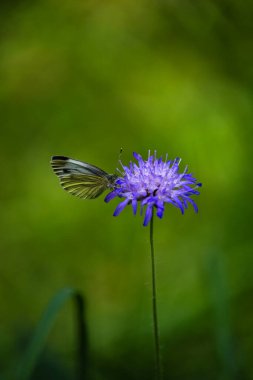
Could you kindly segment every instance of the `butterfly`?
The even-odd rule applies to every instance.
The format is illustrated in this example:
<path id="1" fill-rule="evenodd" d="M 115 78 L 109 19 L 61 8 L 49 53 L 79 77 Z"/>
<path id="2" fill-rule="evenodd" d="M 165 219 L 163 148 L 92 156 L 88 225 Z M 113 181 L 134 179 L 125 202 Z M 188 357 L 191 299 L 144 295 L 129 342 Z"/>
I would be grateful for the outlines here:
<path id="1" fill-rule="evenodd" d="M 60 181 L 60 183 L 64 190 L 77 197 L 85 199 L 92 199 L 96 198 L 102 194 L 105 190 L 110 188 L 114 188 L 114 184 L 118 176 L 115 174 L 109 174 L 101 169 L 91 164 L 76 160 L 63 156 L 53 156 L 51 159 L 51 165 L 54 172 L 58 177 Z"/>

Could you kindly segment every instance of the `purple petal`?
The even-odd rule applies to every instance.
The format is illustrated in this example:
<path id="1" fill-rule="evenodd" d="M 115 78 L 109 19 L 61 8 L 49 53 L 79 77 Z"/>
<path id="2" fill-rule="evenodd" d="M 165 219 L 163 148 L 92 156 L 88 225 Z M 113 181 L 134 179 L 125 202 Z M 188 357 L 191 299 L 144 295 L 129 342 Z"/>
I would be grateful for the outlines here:
<path id="1" fill-rule="evenodd" d="M 163 216 L 164 212 L 164 208 L 158 208 L 157 211 L 156 215 L 157 215 L 158 218 L 159 216 L 160 220 Z"/>
<path id="2" fill-rule="evenodd" d="M 188 207 L 188 205 L 186 199 L 183 199 L 182 201 L 185 209 L 189 208 Z"/>
<path id="3" fill-rule="evenodd" d="M 156 215 L 161 219 L 163 216 L 164 210 L 164 206 L 163 202 L 159 201 L 157 203 L 157 211 Z"/>
<path id="4" fill-rule="evenodd" d="M 186 198 L 187 201 L 192 204 L 193 207 L 196 213 L 198 212 L 198 208 L 195 202 L 190 198 Z"/>
<path id="5" fill-rule="evenodd" d="M 153 205 L 148 205 L 146 209 L 146 211 L 143 225 L 146 226 L 148 225 L 152 217 L 153 213 Z"/>
<path id="6" fill-rule="evenodd" d="M 111 191 L 113 192 L 108 193 L 105 198 L 104 201 L 107 203 L 111 200 L 117 196 L 118 196 L 118 193 L 115 191 Z"/>
<path id="7" fill-rule="evenodd" d="M 157 203 L 157 199 L 158 197 L 156 196 L 150 195 L 148 196 L 141 201 L 143 202 L 141 202 L 143 206 L 147 204 L 149 204 L 149 206 L 151 202 L 152 204 L 152 206 Z"/>
<path id="8" fill-rule="evenodd" d="M 199 191 L 192 189 L 191 190 L 187 190 L 184 195 L 189 196 L 195 194 L 195 195 L 199 195 L 201 193 Z M 183 194 L 185 192 L 182 191 L 181 193 Z"/>
<path id="9" fill-rule="evenodd" d="M 113 216 L 118 216 L 128 204 L 131 201 L 128 199 L 124 200 L 123 202 L 119 203 L 115 210 L 113 214 Z"/>
<path id="10" fill-rule="evenodd" d="M 137 199 L 133 199 L 132 202 L 132 206 L 134 215 L 136 215 L 137 211 L 138 202 Z"/>
<path id="11" fill-rule="evenodd" d="M 133 155 L 135 159 L 139 162 L 143 162 L 143 160 L 140 154 L 139 154 L 135 152 L 133 152 Z"/>
<path id="12" fill-rule="evenodd" d="M 180 209 L 183 215 L 184 213 L 184 208 L 182 203 L 179 199 L 175 197 L 174 199 L 173 197 L 173 199 L 176 204 L 179 209 L 180 207 Z"/>
<path id="13" fill-rule="evenodd" d="M 146 205 L 149 201 L 150 197 L 147 197 L 143 199 L 141 203 L 141 207 L 142 206 Z"/>
<path id="14" fill-rule="evenodd" d="M 122 178 L 118 178 L 115 183 L 117 185 L 121 185 L 125 183 L 125 180 Z"/>

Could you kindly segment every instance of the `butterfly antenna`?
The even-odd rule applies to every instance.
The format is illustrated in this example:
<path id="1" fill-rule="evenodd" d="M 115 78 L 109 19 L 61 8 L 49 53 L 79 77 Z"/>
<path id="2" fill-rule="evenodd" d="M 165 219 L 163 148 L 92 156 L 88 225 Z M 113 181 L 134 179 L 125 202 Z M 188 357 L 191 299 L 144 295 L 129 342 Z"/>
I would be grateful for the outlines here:
<path id="1" fill-rule="evenodd" d="M 119 162 L 122 168 L 123 166 L 121 159 L 122 154 L 123 150 L 123 149 L 121 146 L 118 158 L 118 164 Z M 117 166 L 116 171 L 118 172 L 122 175 L 124 174 L 119 169 Z"/>

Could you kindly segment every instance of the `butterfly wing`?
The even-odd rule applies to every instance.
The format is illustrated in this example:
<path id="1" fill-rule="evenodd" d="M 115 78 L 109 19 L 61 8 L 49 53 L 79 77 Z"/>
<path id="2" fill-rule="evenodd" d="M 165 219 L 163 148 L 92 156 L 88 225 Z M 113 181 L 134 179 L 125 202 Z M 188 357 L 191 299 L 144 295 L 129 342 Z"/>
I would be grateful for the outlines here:
<path id="1" fill-rule="evenodd" d="M 53 156 L 51 159 L 51 165 L 55 174 L 59 176 L 67 174 L 89 174 L 108 177 L 108 174 L 106 172 L 99 168 L 93 165 L 77 160 L 72 159 L 64 156 Z"/>
<path id="2" fill-rule="evenodd" d="M 108 179 L 104 178 L 98 176 L 85 174 L 80 175 L 76 174 L 70 174 L 60 178 L 60 182 L 63 188 L 71 194 L 84 199 L 92 199 L 96 198 L 105 191 L 108 185 Z"/>
<path id="3" fill-rule="evenodd" d="M 101 169 L 93 165 L 63 156 L 53 156 L 51 160 L 51 165 L 53 170 L 60 180 L 61 186 L 67 191 L 71 194 L 80 198 L 87 199 L 93 199 L 98 197 L 104 191 L 110 186 L 112 176 L 107 173 Z"/>

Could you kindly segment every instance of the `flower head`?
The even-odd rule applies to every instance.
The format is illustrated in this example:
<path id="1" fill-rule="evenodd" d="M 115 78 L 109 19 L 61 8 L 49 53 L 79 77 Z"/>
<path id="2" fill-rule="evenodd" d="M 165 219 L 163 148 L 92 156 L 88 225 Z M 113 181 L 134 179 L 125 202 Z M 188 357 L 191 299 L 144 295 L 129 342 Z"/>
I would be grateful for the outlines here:
<path id="1" fill-rule="evenodd" d="M 156 159 L 156 151 L 153 155 L 149 155 L 146 161 L 137 153 L 132 153 L 138 164 L 130 162 L 129 167 L 122 165 L 124 172 L 122 176 L 117 178 L 114 184 L 114 189 L 105 198 L 106 203 L 116 197 L 125 198 L 116 208 L 113 215 L 117 216 L 126 206 L 131 204 L 133 209 L 133 214 L 137 213 L 138 202 L 140 203 L 141 209 L 141 215 L 145 206 L 144 226 L 148 225 L 152 217 L 154 208 L 156 210 L 156 214 L 159 218 L 163 217 L 165 207 L 165 203 L 170 203 L 181 210 L 182 215 L 190 202 L 196 212 L 198 211 L 197 206 L 191 198 L 192 195 L 199 195 L 197 188 L 201 186 L 193 176 L 187 172 L 187 166 L 182 173 L 179 173 L 179 166 L 181 159 L 177 158 L 172 161 L 167 159 L 167 154 L 164 162 L 162 158 Z"/>

